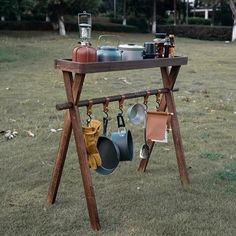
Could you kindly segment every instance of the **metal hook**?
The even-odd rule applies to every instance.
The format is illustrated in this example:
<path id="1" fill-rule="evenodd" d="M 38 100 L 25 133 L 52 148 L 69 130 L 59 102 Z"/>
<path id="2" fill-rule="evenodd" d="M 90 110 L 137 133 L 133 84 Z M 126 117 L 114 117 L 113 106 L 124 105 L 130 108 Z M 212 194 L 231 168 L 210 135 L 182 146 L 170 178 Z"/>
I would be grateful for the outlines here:
<path id="1" fill-rule="evenodd" d="M 150 97 L 150 91 L 146 91 L 146 95 L 144 96 L 144 100 L 143 104 L 145 105 L 145 109 L 147 112 L 148 108 L 148 104 L 147 106 L 148 100 L 149 95 Z"/>
<path id="2" fill-rule="evenodd" d="M 160 108 L 161 92 L 161 91 L 158 90 L 156 96 L 156 101 L 157 105 L 156 106 L 156 110 L 159 110 Z"/>
<path id="3" fill-rule="evenodd" d="M 108 109 L 107 111 L 103 111 L 104 115 L 105 113 L 105 117 L 107 120 L 109 116 L 108 113 Z"/>
<path id="4" fill-rule="evenodd" d="M 106 116 L 107 119 L 108 117 L 108 113 L 109 109 L 108 108 L 109 102 L 109 98 L 107 97 L 106 96 L 105 101 L 103 104 L 103 111 Z"/>
<path id="5" fill-rule="evenodd" d="M 123 106 L 125 98 L 125 97 L 126 96 L 122 95 L 120 100 L 119 101 L 119 107 L 120 113 L 119 114 L 123 115 Z"/>
<path id="6" fill-rule="evenodd" d="M 88 127 L 92 119 L 91 114 L 87 113 L 88 119 L 87 117 L 86 123 Z"/>
<path id="7" fill-rule="evenodd" d="M 87 108 L 87 115 L 88 117 L 86 121 L 88 127 L 92 119 L 92 115 L 91 117 L 92 113 L 92 109 L 93 101 L 91 100 L 89 100 Z"/>

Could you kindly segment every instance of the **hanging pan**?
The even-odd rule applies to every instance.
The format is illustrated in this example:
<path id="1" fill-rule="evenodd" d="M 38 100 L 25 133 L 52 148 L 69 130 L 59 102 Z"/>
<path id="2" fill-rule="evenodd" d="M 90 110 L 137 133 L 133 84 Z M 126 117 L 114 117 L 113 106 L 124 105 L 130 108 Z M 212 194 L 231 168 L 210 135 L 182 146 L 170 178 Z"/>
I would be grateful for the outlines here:
<path id="1" fill-rule="evenodd" d="M 118 165 L 119 164 L 120 154 L 119 148 L 117 146 L 107 135 L 108 117 L 104 117 L 103 120 L 103 135 L 98 138 L 97 147 L 101 158 L 102 164 L 103 165 L 97 167 L 96 172 L 103 175 L 107 175 L 113 172 Z"/>

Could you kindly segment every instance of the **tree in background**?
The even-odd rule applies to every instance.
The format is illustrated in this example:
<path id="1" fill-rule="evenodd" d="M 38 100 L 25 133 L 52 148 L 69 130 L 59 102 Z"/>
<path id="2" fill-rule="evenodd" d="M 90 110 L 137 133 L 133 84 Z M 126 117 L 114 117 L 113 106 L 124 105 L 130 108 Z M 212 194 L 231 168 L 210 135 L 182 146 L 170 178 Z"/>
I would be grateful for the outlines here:
<path id="1" fill-rule="evenodd" d="M 202 2 L 209 4 L 211 4 L 213 7 L 220 3 L 222 4 L 225 1 L 229 6 L 231 10 L 232 14 L 233 22 L 232 37 L 231 41 L 235 41 L 236 39 L 236 10 L 235 1 L 233 0 L 227 0 L 222 1 L 218 0 L 203 0 Z"/>
<path id="2" fill-rule="evenodd" d="M 125 25 L 126 25 L 127 19 L 127 1 L 125 0 L 123 0 L 123 20 L 122 24 Z"/>
<path id="3" fill-rule="evenodd" d="M 22 15 L 28 12 L 31 12 L 34 7 L 34 0 L 0 0 L 0 8 L 1 20 L 4 21 L 6 17 L 7 18 L 12 17 L 16 19 L 18 20 L 16 21 L 21 21 Z"/>
<path id="4" fill-rule="evenodd" d="M 0 13 L 1 21 L 5 21 L 6 16 L 9 14 L 10 2 L 9 0 L 0 0 Z"/>
<path id="5" fill-rule="evenodd" d="M 157 24 L 156 17 L 157 13 L 156 15 L 157 10 L 156 12 L 157 4 L 157 0 L 153 0 L 153 13 L 152 28 L 152 33 L 155 34 L 156 32 L 156 28 Z"/>
<path id="6" fill-rule="evenodd" d="M 89 0 L 85 1 L 73 0 L 33 0 L 37 2 L 38 9 L 41 9 L 44 13 L 49 21 L 51 21 L 54 29 L 58 29 L 60 35 L 65 36 L 66 32 L 64 20 L 64 15 L 67 14 L 72 15 L 76 15 L 80 12 L 86 11 L 88 12 L 92 12 L 90 11 L 96 12 L 101 1 L 99 0 Z"/>
<path id="7" fill-rule="evenodd" d="M 233 18 L 233 22 L 232 37 L 232 41 L 235 41 L 236 39 L 236 9 L 235 4 L 233 0 L 229 0 L 228 3 L 229 1 L 229 5 L 231 9 Z"/>

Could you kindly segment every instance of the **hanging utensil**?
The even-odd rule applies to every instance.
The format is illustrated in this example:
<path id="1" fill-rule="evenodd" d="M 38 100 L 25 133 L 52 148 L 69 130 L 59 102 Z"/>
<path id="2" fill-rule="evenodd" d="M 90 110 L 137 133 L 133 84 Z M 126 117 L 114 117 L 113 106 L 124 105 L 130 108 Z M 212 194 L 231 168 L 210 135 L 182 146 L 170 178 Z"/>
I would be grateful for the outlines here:
<path id="1" fill-rule="evenodd" d="M 144 143 L 141 147 L 140 152 L 140 157 L 141 159 L 145 159 L 149 158 L 150 152 L 150 148 L 148 144 L 147 145 L 146 130 L 146 121 L 145 119 L 144 129 L 144 133 L 143 131 L 144 137 Z"/>

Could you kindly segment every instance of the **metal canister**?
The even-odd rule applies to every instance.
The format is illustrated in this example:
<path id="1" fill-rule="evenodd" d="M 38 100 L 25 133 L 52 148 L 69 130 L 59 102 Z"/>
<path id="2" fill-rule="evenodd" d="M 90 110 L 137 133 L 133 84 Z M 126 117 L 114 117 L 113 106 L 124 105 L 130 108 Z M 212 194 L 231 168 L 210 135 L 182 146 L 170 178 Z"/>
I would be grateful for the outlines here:
<path id="1" fill-rule="evenodd" d="M 145 42 L 144 45 L 144 52 L 143 59 L 150 59 L 155 58 L 156 54 L 155 42 Z"/>
<path id="2" fill-rule="evenodd" d="M 168 58 L 169 56 L 170 41 L 169 37 L 166 37 L 164 43 L 164 58 Z"/>
<path id="3" fill-rule="evenodd" d="M 72 54 L 72 61 L 80 62 L 83 63 L 92 62 L 96 62 L 97 60 L 97 53 L 96 49 L 92 47 L 90 43 L 83 43 L 81 44 L 80 44 L 76 47 L 73 49 Z"/>
<path id="4" fill-rule="evenodd" d="M 156 32 L 155 37 L 153 40 L 155 43 L 156 53 L 156 57 L 158 58 L 162 58 L 164 54 L 164 43 L 166 35 L 166 33 L 157 33 Z"/>

